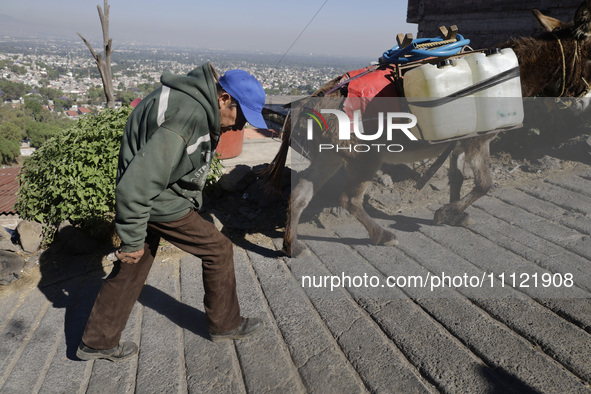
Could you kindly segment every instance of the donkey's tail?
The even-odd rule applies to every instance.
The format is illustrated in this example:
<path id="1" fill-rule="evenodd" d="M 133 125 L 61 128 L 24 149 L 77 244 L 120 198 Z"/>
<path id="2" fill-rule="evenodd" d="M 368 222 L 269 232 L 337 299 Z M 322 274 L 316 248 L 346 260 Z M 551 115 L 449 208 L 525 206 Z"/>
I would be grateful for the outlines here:
<path id="1" fill-rule="evenodd" d="M 293 111 L 299 112 L 292 107 L 285 120 L 282 135 L 282 142 L 278 152 L 273 160 L 265 170 L 259 174 L 270 182 L 270 189 L 280 191 L 282 187 L 281 182 L 282 176 L 290 146 L 292 124 L 291 120 L 299 118 L 297 114 L 294 117 Z M 308 99 L 317 97 L 332 96 L 341 97 L 345 95 L 342 91 L 342 86 L 338 85 L 344 76 L 340 76 L 335 78 L 326 84 L 307 98 L 298 102 L 299 109 L 304 106 Z"/>
<path id="2" fill-rule="evenodd" d="M 284 169 L 286 162 L 290 146 L 291 134 L 291 124 L 290 120 L 291 114 L 288 114 L 284 124 L 285 126 L 282 132 L 282 140 L 280 148 L 275 157 L 265 170 L 260 174 L 269 181 L 271 191 L 272 190 L 279 191 L 282 187 L 281 183 Z"/>

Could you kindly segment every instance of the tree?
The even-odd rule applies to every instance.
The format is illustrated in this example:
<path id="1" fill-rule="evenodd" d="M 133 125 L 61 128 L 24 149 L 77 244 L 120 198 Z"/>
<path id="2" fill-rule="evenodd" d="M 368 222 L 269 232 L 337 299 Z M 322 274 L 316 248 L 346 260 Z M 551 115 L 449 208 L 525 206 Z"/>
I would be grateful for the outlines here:
<path id="1" fill-rule="evenodd" d="M 90 87 L 87 92 L 86 95 L 88 100 L 88 104 L 99 104 L 105 101 L 105 98 L 103 89 L 99 86 L 95 87 Z"/>
<path id="2" fill-rule="evenodd" d="M 102 28 L 103 34 L 104 58 L 101 54 L 97 54 L 89 42 L 79 33 L 77 33 L 78 35 L 84 42 L 90 51 L 96 63 L 100 73 L 107 102 L 107 108 L 114 108 L 115 104 L 111 65 L 112 40 L 109 36 L 109 11 L 110 7 L 107 0 L 104 0 L 104 13 L 100 6 L 97 7 Z"/>
<path id="3" fill-rule="evenodd" d="M 56 123 L 49 124 L 37 122 L 31 119 L 29 119 L 26 124 L 25 127 L 26 136 L 30 141 L 31 146 L 39 148 L 50 138 L 58 134 L 64 127 Z"/>
<path id="4" fill-rule="evenodd" d="M 61 111 L 66 110 L 71 107 L 70 106 L 69 99 L 68 99 L 64 97 L 62 98 L 58 98 L 54 100 L 54 110 L 57 111 Z"/>
<path id="5" fill-rule="evenodd" d="M 137 98 L 137 97 L 133 92 L 125 91 L 121 91 L 117 93 L 117 95 L 120 101 L 124 104 L 130 104 L 133 100 Z"/>
<path id="6" fill-rule="evenodd" d="M 25 109 L 29 111 L 34 119 L 37 120 L 43 108 L 39 98 L 35 97 L 25 97 L 24 102 L 25 100 Z"/>
<path id="7" fill-rule="evenodd" d="M 49 99 L 47 100 L 55 100 L 65 95 L 61 89 L 54 89 L 46 87 L 42 87 L 39 89 L 39 93 L 43 96 L 42 97 Z"/>
<path id="8" fill-rule="evenodd" d="M 16 74 L 20 75 L 24 75 L 27 73 L 27 69 L 23 66 L 20 66 L 16 64 L 13 64 L 11 68 L 11 71 Z"/>
<path id="9" fill-rule="evenodd" d="M 59 73 L 57 70 L 49 68 L 49 69 L 46 70 L 48 80 L 58 80 L 59 78 Z"/>
<path id="10" fill-rule="evenodd" d="M 9 141 L 14 141 L 18 144 L 23 138 L 23 127 L 19 125 L 18 119 L 17 121 L 5 122 L 0 125 L 0 137 L 2 137 Z"/>
<path id="11" fill-rule="evenodd" d="M 18 157 L 20 153 L 20 149 L 19 144 L 17 141 L 10 140 L 0 136 L 0 164 L 9 164 L 14 161 Z"/>
<path id="12" fill-rule="evenodd" d="M 0 89 L 4 94 L 4 99 L 12 99 L 16 100 L 25 95 L 30 89 L 29 87 L 22 83 L 8 81 L 6 80 L 0 80 Z"/>

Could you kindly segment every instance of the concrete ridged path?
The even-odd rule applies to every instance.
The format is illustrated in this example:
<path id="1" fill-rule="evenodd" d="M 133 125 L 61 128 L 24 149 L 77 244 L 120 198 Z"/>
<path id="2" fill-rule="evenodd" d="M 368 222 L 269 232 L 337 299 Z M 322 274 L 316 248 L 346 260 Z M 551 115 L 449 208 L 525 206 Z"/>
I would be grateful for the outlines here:
<path id="1" fill-rule="evenodd" d="M 79 256 L 58 263 L 46 256 L 39 276 L 0 293 L 0 393 L 337 393 L 377 392 L 382 393 L 504 393 L 508 392 L 591 393 L 591 168 L 513 188 L 498 188 L 468 210 L 475 223 L 467 228 L 430 225 L 433 209 L 380 218 L 380 223 L 396 232 L 401 244 L 397 247 L 368 246 L 364 228 L 346 216 L 321 215 L 316 222 L 302 225 L 301 237 L 311 253 L 297 260 L 277 256 L 281 240 L 261 237 L 249 246 L 234 246 L 239 297 L 244 316 L 261 316 L 267 325 L 263 334 L 249 340 L 213 344 L 206 333 L 200 261 L 183 253 L 167 253 L 155 263 L 140 298 L 133 311 L 123 338 L 140 343 L 140 355 L 119 364 L 106 361 L 83 362 L 76 360 L 75 351 L 88 313 L 105 271 L 99 257 Z M 332 289 L 302 286 L 302 278 L 369 277 L 384 285 L 388 277 L 449 275 L 488 278 L 506 272 L 504 287 L 496 276 L 494 286 L 445 288 L 351 286 Z M 533 288 L 532 276 L 572 273 L 574 285 L 568 288 Z M 511 273 L 530 274 L 529 287 L 512 286 Z"/>

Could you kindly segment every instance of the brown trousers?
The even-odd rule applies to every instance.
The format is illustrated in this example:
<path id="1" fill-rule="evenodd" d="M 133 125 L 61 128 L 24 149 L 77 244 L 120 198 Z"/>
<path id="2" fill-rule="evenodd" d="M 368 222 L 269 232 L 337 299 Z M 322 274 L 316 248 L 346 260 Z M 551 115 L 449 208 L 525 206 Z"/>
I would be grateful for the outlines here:
<path id="1" fill-rule="evenodd" d="M 109 349 L 117 346 L 132 309 L 139 296 L 155 257 L 161 237 L 183 250 L 202 259 L 203 283 L 205 292 L 204 303 L 208 328 L 211 333 L 219 333 L 233 330 L 241 324 L 240 309 L 237 297 L 233 258 L 233 247 L 231 241 L 217 230 L 213 224 L 205 220 L 196 211 L 192 211 L 179 220 L 165 223 L 148 222 L 148 235 L 145 241 L 143 256 L 137 264 L 127 264 L 118 262 L 110 275 L 104 282 L 91 312 L 81 341 L 93 349 Z"/>

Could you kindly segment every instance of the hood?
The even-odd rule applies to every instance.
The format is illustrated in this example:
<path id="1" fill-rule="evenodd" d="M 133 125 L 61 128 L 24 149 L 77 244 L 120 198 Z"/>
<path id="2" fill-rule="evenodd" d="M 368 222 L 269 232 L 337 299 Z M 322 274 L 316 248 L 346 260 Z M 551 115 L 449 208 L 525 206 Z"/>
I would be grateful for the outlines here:
<path id="1" fill-rule="evenodd" d="M 184 92 L 200 104 L 206 112 L 208 123 L 213 126 L 212 130 L 219 135 L 220 129 L 220 123 L 219 109 L 216 84 L 218 79 L 217 75 L 211 63 L 206 63 L 194 69 L 186 75 L 178 75 L 168 72 L 164 72 L 161 77 L 162 84 L 176 90 Z"/>

